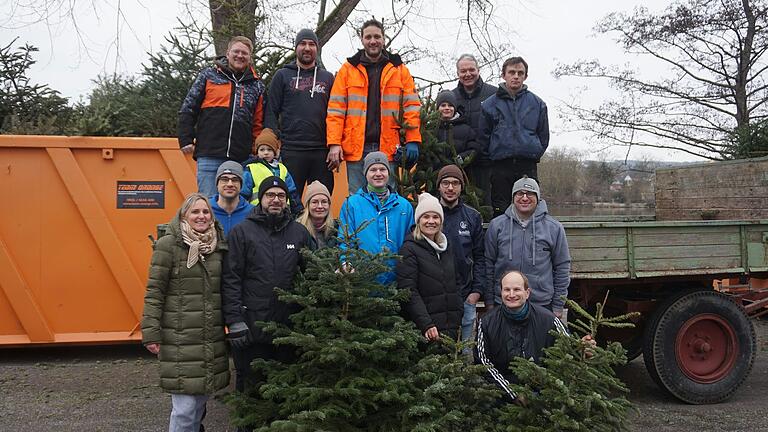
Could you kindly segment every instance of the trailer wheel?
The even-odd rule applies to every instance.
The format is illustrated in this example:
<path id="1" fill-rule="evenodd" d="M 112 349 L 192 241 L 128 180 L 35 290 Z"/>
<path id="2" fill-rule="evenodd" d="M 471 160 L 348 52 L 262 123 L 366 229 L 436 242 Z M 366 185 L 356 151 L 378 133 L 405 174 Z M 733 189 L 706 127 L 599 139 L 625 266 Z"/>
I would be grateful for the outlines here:
<path id="1" fill-rule="evenodd" d="M 646 348 L 646 366 L 654 381 L 678 399 L 691 404 L 704 404 L 720 402 L 730 397 L 746 379 L 752 367 L 756 351 L 756 339 L 753 326 L 743 309 L 725 295 L 712 291 L 695 291 L 673 300 L 666 308 L 658 310 L 647 331 L 648 341 Z"/>

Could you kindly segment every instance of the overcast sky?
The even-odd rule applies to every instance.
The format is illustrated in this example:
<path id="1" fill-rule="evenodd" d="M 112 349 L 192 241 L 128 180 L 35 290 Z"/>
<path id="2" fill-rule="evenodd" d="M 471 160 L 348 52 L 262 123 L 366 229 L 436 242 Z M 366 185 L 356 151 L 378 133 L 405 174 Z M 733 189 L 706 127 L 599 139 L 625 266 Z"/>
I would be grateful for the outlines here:
<path id="1" fill-rule="evenodd" d="M 15 7 L 19 3 L 34 3 L 36 0 L 3 0 L 0 4 L 0 43 L 4 46 L 17 37 L 16 46 L 28 43 L 40 48 L 30 77 L 35 83 L 46 83 L 74 101 L 86 96 L 92 87 L 92 82 L 99 74 L 112 73 L 135 74 L 147 60 L 147 52 L 157 51 L 166 35 L 178 24 L 177 18 L 188 17 L 187 1 L 120 1 L 122 16 L 117 16 L 117 1 L 62 1 L 40 0 L 39 4 L 67 4 L 57 9 L 31 9 Z M 652 10 L 662 10 L 669 2 L 659 0 L 627 1 L 592 0 L 586 3 L 569 0 L 515 0 L 497 8 L 494 14 L 506 31 L 496 32 L 499 43 L 510 43 L 514 52 L 524 57 L 530 65 L 528 87 L 549 105 L 552 134 L 551 146 L 577 149 L 593 159 L 599 156 L 592 153 L 594 147 L 580 134 L 566 131 L 559 118 L 560 101 L 578 97 L 595 104 L 611 94 L 606 87 L 573 79 L 556 80 L 551 73 L 559 62 L 569 63 L 584 59 L 598 59 L 605 64 L 626 64 L 637 60 L 624 56 L 610 36 L 594 35 L 592 30 L 596 22 L 610 12 L 631 10 L 641 4 Z M 448 59 L 425 58 L 410 67 L 415 75 L 441 80 L 454 71 L 445 69 L 461 53 L 472 52 L 472 47 L 460 33 L 459 11 L 449 6 L 453 1 L 423 1 L 413 20 L 413 30 L 402 36 L 414 42 L 427 37 L 432 45 L 450 54 Z M 323 49 L 325 66 L 334 73 L 344 59 L 361 46 L 350 29 L 343 29 Z M 694 160 L 684 154 L 637 148 L 629 156 L 633 159 L 650 158 L 660 160 Z M 497 84 L 500 64 L 482 71 L 490 83 Z M 312 26 L 316 18 L 308 14 L 297 18 L 294 27 Z M 605 157 L 624 159 L 627 149 L 617 148 L 604 153 Z M 193 5 L 192 14 L 206 19 L 204 7 Z M 377 3 L 364 0 L 361 4 L 371 3 L 370 12 L 376 13 Z M 456 87 L 451 82 L 446 88 Z"/>

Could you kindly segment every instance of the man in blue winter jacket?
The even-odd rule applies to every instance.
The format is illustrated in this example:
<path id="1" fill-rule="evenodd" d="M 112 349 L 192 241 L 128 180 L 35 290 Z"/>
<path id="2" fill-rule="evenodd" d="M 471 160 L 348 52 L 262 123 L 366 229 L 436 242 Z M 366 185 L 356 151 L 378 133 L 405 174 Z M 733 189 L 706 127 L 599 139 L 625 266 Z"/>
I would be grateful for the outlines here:
<path id="1" fill-rule="evenodd" d="M 495 217 L 499 215 L 509 206 L 512 197 L 511 189 L 516 180 L 524 176 L 537 179 L 537 164 L 549 145 L 549 132 L 547 106 L 540 98 L 528 90 L 524 83 L 528 76 L 528 65 L 522 57 L 512 57 L 505 61 L 502 68 L 502 76 L 504 83 L 499 85 L 496 94 L 485 100 L 482 104 L 479 139 L 484 152 L 492 160 L 491 177 L 491 199 Z"/>
<path id="2" fill-rule="evenodd" d="M 358 247 L 373 254 L 381 253 L 385 248 L 392 253 L 397 253 L 402 245 L 414 222 L 414 210 L 412 205 L 389 186 L 390 167 L 387 155 L 378 151 L 370 153 L 365 157 L 363 169 L 367 184 L 360 188 L 355 194 L 348 197 L 343 204 L 339 216 L 339 242 L 342 249 L 348 247 L 345 234 L 353 235 L 358 241 Z M 385 284 L 396 280 L 393 271 L 382 275 L 379 279 L 380 283 Z M 368 222 L 363 229 L 356 232 Z M 389 264 L 394 267 L 394 261 Z"/>
<path id="3" fill-rule="evenodd" d="M 243 182 L 243 169 L 241 165 L 234 161 L 226 161 L 219 166 L 216 175 L 216 185 L 218 193 L 210 198 L 212 209 L 216 219 L 222 226 L 226 236 L 232 227 L 244 220 L 253 208 L 253 205 L 248 202 L 245 198 L 240 196 L 240 192 Z"/>
<path id="4" fill-rule="evenodd" d="M 534 304 L 546 307 L 561 319 L 564 305 L 563 297 L 567 296 L 570 279 L 570 266 L 571 260 L 564 228 L 562 224 L 549 215 L 546 203 L 540 196 L 539 184 L 534 180 L 524 177 L 513 184 L 513 202 L 504 213 L 491 221 L 486 232 L 485 244 L 486 274 L 487 281 L 494 290 L 497 306 L 502 302 L 499 290 L 501 276 L 509 270 L 518 270 L 528 277 L 531 290 L 530 301 Z"/>
<path id="5" fill-rule="evenodd" d="M 476 303 L 484 296 L 484 301 L 486 305 L 492 308 L 494 301 L 493 289 L 485 292 L 485 274 L 484 233 L 482 225 L 482 217 L 478 211 L 462 202 L 461 193 L 466 183 L 466 179 L 461 169 L 456 165 L 447 165 L 440 170 L 437 177 L 440 200 L 444 214 L 443 231 L 453 252 L 456 275 L 456 284 L 464 304 L 464 311 L 461 326 L 461 339 L 465 341 L 470 339 L 474 322 L 476 317 Z"/>

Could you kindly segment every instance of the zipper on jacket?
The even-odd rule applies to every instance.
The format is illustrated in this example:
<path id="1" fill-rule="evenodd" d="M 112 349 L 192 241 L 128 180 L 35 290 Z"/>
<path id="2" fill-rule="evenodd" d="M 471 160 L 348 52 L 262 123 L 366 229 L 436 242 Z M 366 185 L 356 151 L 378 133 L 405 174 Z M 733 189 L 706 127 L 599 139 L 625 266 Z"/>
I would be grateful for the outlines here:
<path id="1" fill-rule="evenodd" d="M 231 79 L 235 86 L 234 93 L 234 98 L 232 106 L 232 112 L 229 131 L 227 148 L 226 157 L 228 158 L 230 157 L 231 139 L 234 120 L 237 103 L 237 91 L 240 86 L 240 80 L 236 79 L 234 75 L 231 78 L 225 74 L 224 75 L 229 79 Z M 242 96 L 241 98 L 241 104 L 242 102 Z M 245 75 L 243 73 L 243 78 Z"/>

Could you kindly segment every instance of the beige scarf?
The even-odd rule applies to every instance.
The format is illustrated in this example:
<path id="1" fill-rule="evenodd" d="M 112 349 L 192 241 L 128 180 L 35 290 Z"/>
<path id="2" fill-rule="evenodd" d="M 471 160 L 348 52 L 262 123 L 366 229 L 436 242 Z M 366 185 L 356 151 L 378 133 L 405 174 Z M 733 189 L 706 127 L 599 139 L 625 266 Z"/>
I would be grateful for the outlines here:
<path id="1" fill-rule="evenodd" d="M 187 221 L 181 221 L 181 230 L 184 243 L 189 246 L 189 251 L 187 259 L 187 268 L 190 268 L 200 260 L 205 261 L 204 256 L 210 254 L 215 250 L 217 243 L 217 235 L 214 223 L 211 223 L 208 230 L 204 233 L 200 233 L 192 229 Z"/>

